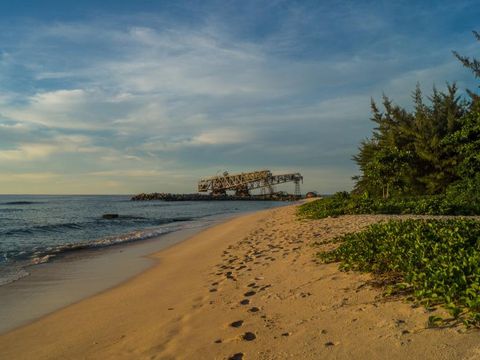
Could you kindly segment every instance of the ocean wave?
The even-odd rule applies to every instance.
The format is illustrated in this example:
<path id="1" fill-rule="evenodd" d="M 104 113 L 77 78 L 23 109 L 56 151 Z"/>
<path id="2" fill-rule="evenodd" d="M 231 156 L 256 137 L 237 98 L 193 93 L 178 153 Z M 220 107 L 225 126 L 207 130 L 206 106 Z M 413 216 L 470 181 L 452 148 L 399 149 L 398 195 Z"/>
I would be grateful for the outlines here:
<path id="1" fill-rule="evenodd" d="M 6 253 L 0 254 L 0 286 L 13 282 L 29 275 L 26 269 L 30 266 L 47 263 L 51 260 L 75 252 L 84 250 L 104 248 L 117 245 L 130 243 L 138 241 L 150 239 L 176 230 L 176 228 L 163 228 L 161 229 L 147 229 L 136 231 L 114 236 L 110 236 L 88 242 L 65 244 L 43 249 L 36 249 L 33 253 L 23 251 L 15 254 L 11 253 Z"/>
<path id="2" fill-rule="evenodd" d="M 57 224 L 53 224 L 33 226 L 25 228 L 18 228 L 5 230 L 0 232 L 0 234 L 10 236 L 22 234 L 33 234 L 36 232 L 60 232 L 63 230 L 67 230 L 80 229 L 86 224 L 78 223 L 61 223 Z"/>
<path id="3" fill-rule="evenodd" d="M 70 244 L 65 244 L 43 250 L 38 250 L 33 254 L 31 256 L 29 265 L 35 265 L 48 262 L 51 259 L 63 255 L 77 251 L 90 249 L 103 248 L 115 245 L 130 243 L 135 241 L 144 240 L 159 236 L 175 230 L 172 229 L 152 229 L 146 230 L 136 231 L 125 234 L 106 237 L 89 242 Z"/>
<path id="4" fill-rule="evenodd" d="M 114 213 L 103 214 L 101 220 L 145 220 L 149 220 L 148 218 L 140 216 L 132 215 L 122 215 Z"/>
<path id="5" fill-rule="evenodd" d="M 168 222 L 182 222 L 191 221 L 195 219 L 196 218 L 188 217 L 178 217 L 174 218 L 167 218 Z"/>
<path id="6" fill-rule="evenodd" d="M 100 218 L 96 220 L 96 224 L 101 225 L 107 225 L 113 223 L 124 223 L 126 224 L 130 222 L 136 225 L 151 226 L 163 225 L 171 223 L 190 221 L 194 220 L 194 217 L 182 217 L 162 218 L 158 219 L 152 218 L 147 218 L 139 216 L 119 215 L 118 217 L 106 218 Z"/>
<path id="7" fill-rule="evenodd" d="M 45 263 L 49 261 L 50 259 L 51 258 L 57 256 L 54 254 L 50 254 L 48 255 L 47 255 L 39 257 L 34 257 L 31 261 L 31 265 L 35 265 Z"/>
<path id="8" fill-rule="evenodd" d="M 20 269 L 16 269 L 16 271 L 7 273 L 0 273 L 0 286 L 8 284 L 18 280 L 26 276 L 30 275 L 25 269 L 21 268 Z"/>
<path id="9" fill-rule="evenodd" d="M 0 213 L 6 213 L 21 212 L 25 210 L 26 209 L 18 208 L 0 208 Z"/>
<path id="10" fill-rule="evenodd" d="M 67 232 L 71 230 L 81 230 L 91 226 L 107 226 L 112 223 L 120 223 L 125 222 L 125 226 L 129 222 L 133 222 L 133 225 L 152 226 L 163 225 L 171 223 L 182 222 L 194 220 L 192 217 L 178 217 L 158 219 L 154 219 L 131 215 L 120 215 L 118 218 L 108 219 L 99 218 L 92 221 L 61 223 L 43 225 L 39 225 L 27 227 L 0 230 L 0 235 L 10 236 L 21 235 L 31 235 L 39 232 L 42 233 L 58 233 Z"/>

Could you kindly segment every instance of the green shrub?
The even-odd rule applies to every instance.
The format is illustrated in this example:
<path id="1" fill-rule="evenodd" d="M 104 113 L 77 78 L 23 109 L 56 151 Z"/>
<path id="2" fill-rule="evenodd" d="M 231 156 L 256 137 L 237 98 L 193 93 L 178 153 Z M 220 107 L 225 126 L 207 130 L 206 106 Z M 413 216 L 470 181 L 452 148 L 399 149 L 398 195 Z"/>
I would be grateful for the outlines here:
<path id="1" fill-rule="evenodd" d="M 362 232 L 349 234 L 336 240 L 342 243 L 333 251 L 320 253 L 319 257 L 325 262 L 340 262 L 340 269 L 370 272 L 392 280 L 390 290 L 410 293 L 413 298 L 427 306 L 442 304 L 449 310 L 453 318 L 462 320 L 468 325 L 480 326 L 480 222 L 470 219 L 457 219 L 453 220 L 417 220 L 393 221 L 372 225 Z"/>
<path id="2" fill-rule="evenodd" d="M 345 192 L 339 193 L 327 198 L 318 200 L 304 204 L 299 208 L 299 215 L 306 218 L 317 219 L 332 216 L 359 214 L 414 214 L 419 215 L 423 214 L 430 215 L 471 215 L 480 214 L 480 199 L 477 200 L 471 193 L 470 196 L 461 195 L 461 191 L 453 189 L 446 195 L 419 196 L 413 197 L 381 199 L 358 195 L 351 195 Z"/>

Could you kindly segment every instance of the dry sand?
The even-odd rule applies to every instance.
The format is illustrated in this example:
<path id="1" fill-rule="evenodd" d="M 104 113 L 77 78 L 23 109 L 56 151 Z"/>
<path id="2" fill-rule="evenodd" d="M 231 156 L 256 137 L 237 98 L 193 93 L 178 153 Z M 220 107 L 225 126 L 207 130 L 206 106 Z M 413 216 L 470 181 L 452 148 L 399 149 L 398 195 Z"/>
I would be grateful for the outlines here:
<path id="1" fill-rule="evenodd" d="M 0 337 L 0 359 L 291 359 L 480 359 L 479 333 L 458 327 L 443 329 L 425 329 L 429 313 L 422 308 L 415 308 L 400 299 L 385 301 L 381 296 L 381 290 L 369 285 L 370 275 L 340 272 L 336 264 L 322 265 L 313 260 L 318 247 L 311 246 L 341 234 L 357 230 L 388 217 L 384 216 L 350 216 L 312 221 L 300 221 L 295 218 L 295 205 L 239 217 L 204 231 L 182 243 L 153 255 L 159 261 L 152 268 L 118 287 L 77 303 Z"/>

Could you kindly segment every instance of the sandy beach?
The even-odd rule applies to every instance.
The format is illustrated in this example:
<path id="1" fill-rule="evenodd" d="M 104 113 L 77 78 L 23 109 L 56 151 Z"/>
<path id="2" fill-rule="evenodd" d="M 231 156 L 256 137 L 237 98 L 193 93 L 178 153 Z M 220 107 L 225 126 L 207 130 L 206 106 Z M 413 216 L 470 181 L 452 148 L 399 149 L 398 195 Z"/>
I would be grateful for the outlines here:
<path id="1" fill-rule="evenodd" d="M 427 320 L 431 313 L 420 307 L 414 307 L 402 299 L 383 299 L 381 289 L 370 284 L 371 277 L 367 274 L 339 272 L 337 264 L 317 264 L 314 254 L 320 249 L 332 246 L 328 241 L 336 236 L 358 230 L 389 216 L 347 216 L 311 221 L 300 221 L 295 217 L 296 204 L 240 216 L 195 235 L 185 241 L 150 256 L 156 262 L 152 267 L 121 285 L 55 312 L 30 324 L 0 336 L 0 359 L 7 359 L 476 359 L 480 358 L 480 347 L 478 331 L 457 327 L 441 329 L 426 329 Z"/>

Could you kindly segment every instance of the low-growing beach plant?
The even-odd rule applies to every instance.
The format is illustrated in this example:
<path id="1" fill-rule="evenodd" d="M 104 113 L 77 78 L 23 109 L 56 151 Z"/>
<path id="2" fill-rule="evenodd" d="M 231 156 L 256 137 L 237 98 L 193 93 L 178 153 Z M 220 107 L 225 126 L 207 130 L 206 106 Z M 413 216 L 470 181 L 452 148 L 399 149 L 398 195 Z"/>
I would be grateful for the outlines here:
<path id="1" fill-rule="evenodd" d="M 386 281 L 388 293 L 409 294 L 410 299 L 429 307 L 443 305 L 453 317 L 449 320 L 456 322 L 461 321 L 468 326 L 480 327 L 480 222 L 473 219 L 428 220 L 397 220 L 371 225 L 366 230 L 356 233 L 351 233 L 335 240 L 341 243 L 335 250 L 317 254 L 324 263 L 339 262 L 342 270 L 370 272 Z M 442 322 L 436 315 L 429 319 L 429 326 L 435 326 Z"/>
<path id="2" fill-rule="evenodd" d="M 413 197 L 393 198 L 375 198 L 362 195 L 350 194 L 346 192 L 337 193 L 330 197 L 303 204 L 299 209 L 299 215 L 304 218 L 317 219 L 333 216 L 363 214 L 389 214 L 442 215 L 473 215 L 480 214 L 480 203 L 473 199 L 469 202 L 452 191 L 453 192 L 443 195 L 417 196 Z"/>

